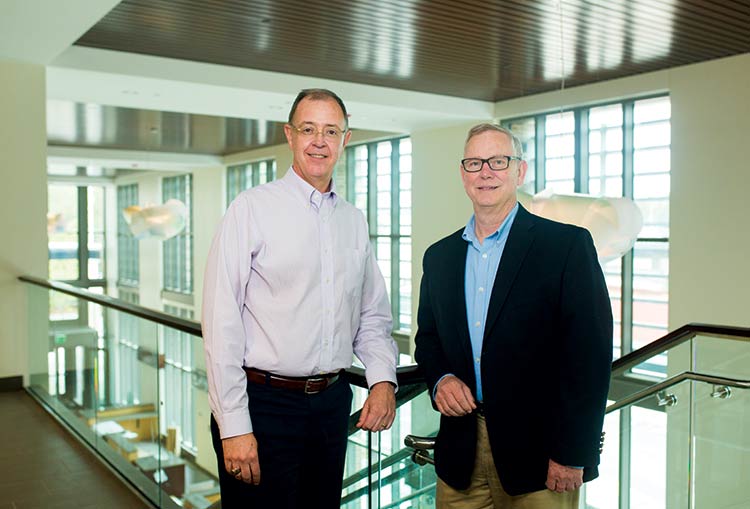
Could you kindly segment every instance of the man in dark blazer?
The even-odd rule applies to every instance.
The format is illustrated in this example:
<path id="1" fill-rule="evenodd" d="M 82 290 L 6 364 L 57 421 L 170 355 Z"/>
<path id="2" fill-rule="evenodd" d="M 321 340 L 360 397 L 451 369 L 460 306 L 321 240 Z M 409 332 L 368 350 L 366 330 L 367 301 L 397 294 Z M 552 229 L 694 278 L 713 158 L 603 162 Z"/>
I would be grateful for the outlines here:
<path id="1" fill-rule="evenodd" d="M 577 508 L 580 485 L 598 476 L 599 451 L 612 357 L 612 314 L 607 289 L 590 233 L 582 228 L 550 221 L 531 214 L 517 203 L 516 192 L 527 172 L 520 141 L 509 130 L 483 123 L 469 130 L 460 170 L 465 190 L 475 211 L 466 227 L 432 245 L 424 254 L 415 355 L 433 397 L 433 405 L 442 415 L 435 451 L 438 508 Z"/>

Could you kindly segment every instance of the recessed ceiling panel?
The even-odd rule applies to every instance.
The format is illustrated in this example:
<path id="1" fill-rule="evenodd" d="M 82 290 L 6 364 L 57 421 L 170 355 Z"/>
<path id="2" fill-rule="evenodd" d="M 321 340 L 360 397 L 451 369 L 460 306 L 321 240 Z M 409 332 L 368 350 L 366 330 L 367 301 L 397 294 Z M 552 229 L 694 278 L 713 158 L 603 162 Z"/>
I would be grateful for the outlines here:
<path id="1" fill-rule="evenodd" d="M 224 155 L 285 143 L 282 123 L 148 110 L 143 110 L 57 100 L 49 100 L 47 107 L 48 144 L 60 146 L 82 146 L 100 148 L 220 155 Z"/>

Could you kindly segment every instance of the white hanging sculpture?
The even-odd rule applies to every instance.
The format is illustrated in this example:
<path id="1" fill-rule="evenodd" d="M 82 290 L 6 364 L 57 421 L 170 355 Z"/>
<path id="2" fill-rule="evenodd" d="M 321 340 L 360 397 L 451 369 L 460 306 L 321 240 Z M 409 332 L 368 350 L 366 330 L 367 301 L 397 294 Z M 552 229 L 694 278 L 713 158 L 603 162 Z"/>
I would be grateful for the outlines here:
<path id="1" fill-rule="evenodd" d="M 125 208 L 122 212 L 131 232 L 136 239 L 155 238 L 161 240 L 165 240 L 178 234 L 186 227 L 188 210 L 186 206 L 181 200 L 171 199 L 164 204 L 144 207 L 132 206 Z"/>
<path id="2" fill-rule="evenodd" d="M 582 194 L 567 195 L 555 194 L 548 190 L 543 191 L 533 196 L 520 190 L 518 194 L 519 202 L 531 212 L 542 217 L 560 222 L 572 224 L 585 228 L 591 233 L 599 259 L 602 264 L 620 257 L 632 248 L 643 224 L 642 212 L 630 198 L 600 197 Z"/>

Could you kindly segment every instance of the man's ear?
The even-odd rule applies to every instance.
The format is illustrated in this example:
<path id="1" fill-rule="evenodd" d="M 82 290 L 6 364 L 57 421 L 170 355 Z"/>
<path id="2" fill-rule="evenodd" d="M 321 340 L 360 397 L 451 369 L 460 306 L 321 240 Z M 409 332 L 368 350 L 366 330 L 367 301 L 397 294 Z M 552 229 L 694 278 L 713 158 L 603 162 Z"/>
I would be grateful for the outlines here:
<path id="1" fill-rule="evenodd" d="M 519 162 L 519 169 L 518 182 L 517 186 L 519 187 L 524 183 L 527 170 L 528 170 L 528 166 L 527 161 L 523 160 Z"/>
<path id="2" fill-rule="evenodd" d="M 284 131 L 289 147 L 292 148 L 292 128 L 288 123 L 284 123 Z"/>

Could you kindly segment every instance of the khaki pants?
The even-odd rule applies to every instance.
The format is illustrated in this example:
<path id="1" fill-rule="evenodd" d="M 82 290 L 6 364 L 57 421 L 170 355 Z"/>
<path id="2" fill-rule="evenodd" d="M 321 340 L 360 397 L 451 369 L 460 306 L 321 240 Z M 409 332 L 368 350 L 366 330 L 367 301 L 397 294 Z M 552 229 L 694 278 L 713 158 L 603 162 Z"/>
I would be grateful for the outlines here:
<path id="1" fill-rule="evenodd" d="M 455 490 L 438 478 L 436 494 L 437 509 L 579 509 L 579 489 L 572 492 L 558 493 L 547 489 L 518 496 L 510 496 L 504 491 L 497 474 L 491 452 L 485 419 L 481 415 L 478 419 L 478 438 L 476 459 L 469 487 L 465 490 Z"/>

